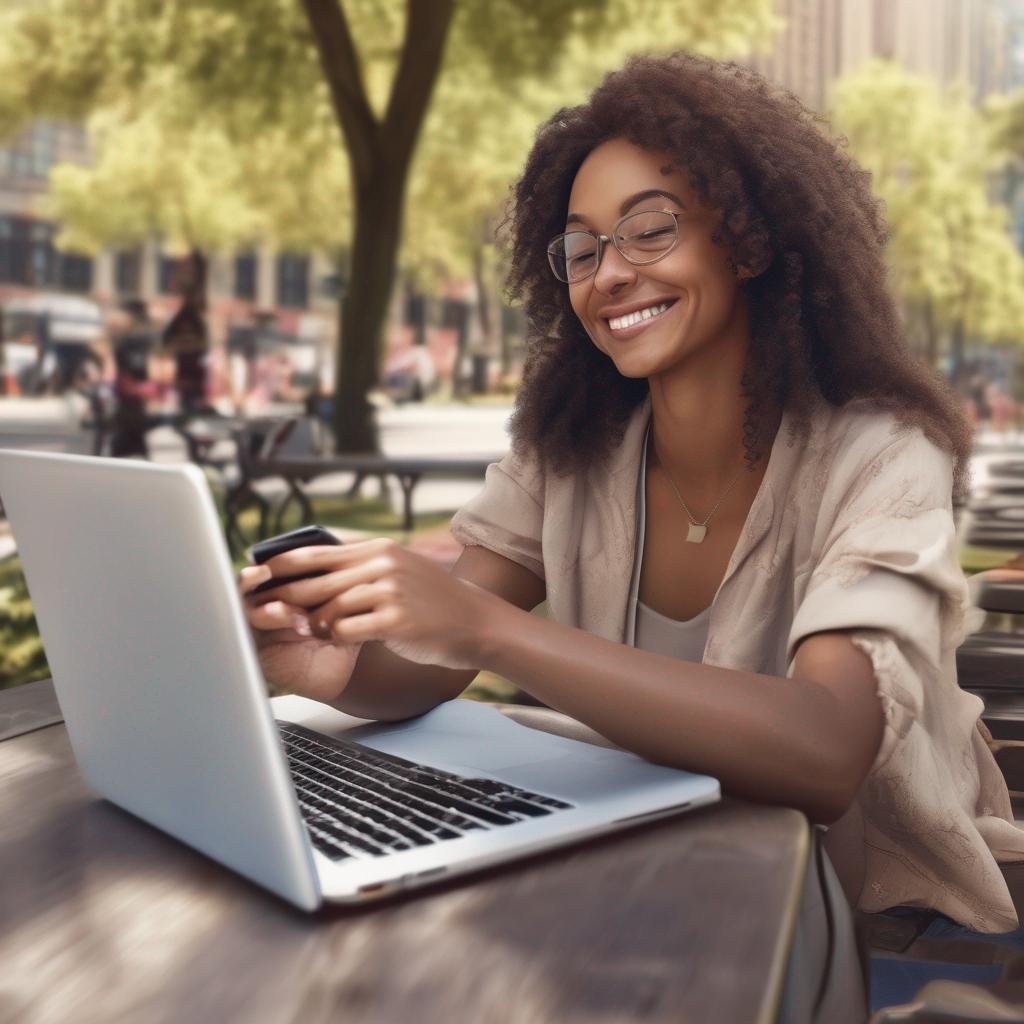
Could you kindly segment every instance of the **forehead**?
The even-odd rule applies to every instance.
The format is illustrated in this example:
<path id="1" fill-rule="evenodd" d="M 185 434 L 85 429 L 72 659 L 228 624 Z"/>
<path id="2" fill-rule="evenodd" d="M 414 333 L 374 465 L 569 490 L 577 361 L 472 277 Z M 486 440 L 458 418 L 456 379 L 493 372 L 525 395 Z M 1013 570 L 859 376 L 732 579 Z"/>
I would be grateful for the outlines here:
<path id="1" fill-rule="evenodd" d="M 622 201 L 645 190 L 664 189 L 677 195 L 689 206 L 700 206 L 700 200 L 690 187 L 686 171 L 673 164 L 673 158 L 665 153 L 643 149 L 624 139 L 616 138 L 603 143 L 589 153 L 576 174 L 570 195 L 568 213 L 580 215 L 588 219 L 616 219 Z"/>

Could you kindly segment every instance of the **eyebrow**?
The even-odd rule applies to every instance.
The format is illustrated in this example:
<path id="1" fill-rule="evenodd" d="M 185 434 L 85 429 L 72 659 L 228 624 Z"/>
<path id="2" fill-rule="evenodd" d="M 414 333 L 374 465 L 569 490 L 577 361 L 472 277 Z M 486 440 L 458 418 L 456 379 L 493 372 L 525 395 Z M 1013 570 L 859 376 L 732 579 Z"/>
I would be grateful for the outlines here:
<path id="1" fill-rule="evenodd" d="M 685 210 L 686 206 L 679 197 L 668 191 L 660 189 L 648 189 L 635 194 L 627 198 L 620 206 L 620 215 L 624 215 L 633 207 L 644 200 L 657 197 L 667 198 L 680 208 Z M 571 213 L 566 217 L 566 224 L 585 223 L 585 219 L 582 215 Z"/>

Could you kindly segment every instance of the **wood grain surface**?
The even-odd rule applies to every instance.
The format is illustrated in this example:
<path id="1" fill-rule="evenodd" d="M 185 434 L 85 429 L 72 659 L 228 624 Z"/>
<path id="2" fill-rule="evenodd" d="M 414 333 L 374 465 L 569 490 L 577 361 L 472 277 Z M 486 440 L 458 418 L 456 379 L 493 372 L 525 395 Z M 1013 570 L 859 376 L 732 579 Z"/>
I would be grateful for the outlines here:
<path id="1" fill-rule="evenodd" d="M 394 1024 L 553 1024 L 651 1022 L 744 1024 L 775 1019 L 809 842 L 807 821 L 795 811 L 732 802 L 358 910 L 332 909 L 305 915 L 89 792 L 76 770 L 64 726 L 52 726 L 0 743 L 0 1021 L 30 1024 L 196 1022 Z"/>
<path id="2" fill-rule="evenodd" d="M 63 721 L 56 699 L 52 680 L 44 679 L 0 691 L 0 741 Z"/>

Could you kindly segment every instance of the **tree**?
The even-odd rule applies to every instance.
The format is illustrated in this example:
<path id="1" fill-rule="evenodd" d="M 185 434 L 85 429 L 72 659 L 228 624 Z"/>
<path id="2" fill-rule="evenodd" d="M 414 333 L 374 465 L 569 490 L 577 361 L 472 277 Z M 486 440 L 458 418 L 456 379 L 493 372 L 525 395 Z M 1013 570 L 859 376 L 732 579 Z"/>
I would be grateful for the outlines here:
<path id="1" fill-rule="evenodd" d="M 505 138 L 498 151 L 522 154 L 522 126 L 513 144 L 505 134 L 509 118 L 509 91 L 531 96 L 542 114 L 556 107 L 554 88 L 542 103 L 543 83 L 571 84 L 576 99 L 599 71 L 620 62 L 624 48 L 746 49 L 774 24 L 770 0 L 687 0 L 670 6 L 655 0 L 460 0 L 407 0 L 404 5 L 373 0 L 151 0 L 47 0 L 29 5 L 9 1 L 0 28 L 0 133 L 32 116 L 49 115 L 81 119 L 111 106 L 131 119 L 142 116 L 156 89 L 178 88 L 190 103 L 196 129 L 209 125 L 241 149 L 269 134 L 286 146 L 308 147 L 309 124 L 323 128 L 326 110 L 346 153 L 351 215 L 349 296 L 341 311 L 335 431 L 340 450 L 375 449 L 376 433 L 366 395 L 377 379 L 381 331 L 393 282 L 412 161 L 437 81 L 462 69 L 462 116 L 477 112 L 476 139 Z M 457 154 L 468 149 L 465 135 L 452 143 L 453 184 L 461 196 L 472 195 L 472 185 L 459 170 Z M 506 166 L 488 179 L 487 195 L 506 188 L 511 175 Z M 157 150 L 153 159 L 166 160 L 171 154 Z M 466 202 L 449 207 L 465 212 Z"/>
<path id="2" fill-rule="evenodd" d="M 1019 340 L 1020 323 L 1024 323 L 1024 262 L 1008 230 L 1007 210 L 988 198 L 993 175 L 1006 161 L 983 115 L 970 104 L 963 85 L 945 87 L 890 62 L 874 61 L 838 82 L 835 92 L 834 123 L 848 138 L 851 151 L 872 174 L 874 192 L 885 201 L 891 236 L 887 252 L 895 290 L 917 310 L 924 324 L 929 363 L 936 363 L 939 328 L 951 330 L 954 374 L 959 370 L 966 337 Z"/>
<path id="3" fill-rule="evenodd" d="M 206 254 L 271 239 L 286 247 L 335 249 L 347 230 L 348 196 L 343 154 L 332 138 L 333 124 L 312 125 L 298 142 L 269 130 L 244 147 L 236 144 L 217 123 L 195 119 L 188 86 L 168 75 L 144 102 L 112 104 L 97 111 L 86 121 L 93 159 L 86 165 L 63 163 L 52 170 L 46 211 L 62 226 L 57 245 L 91 253 L 107 247 L 129 247 L 158 235 L 169 253 L 187 254 L 188 273 L 182 275 L 182 307 L 174 324 L 193 324 L 199 347 L 205 347 L 205 304 Z"/>

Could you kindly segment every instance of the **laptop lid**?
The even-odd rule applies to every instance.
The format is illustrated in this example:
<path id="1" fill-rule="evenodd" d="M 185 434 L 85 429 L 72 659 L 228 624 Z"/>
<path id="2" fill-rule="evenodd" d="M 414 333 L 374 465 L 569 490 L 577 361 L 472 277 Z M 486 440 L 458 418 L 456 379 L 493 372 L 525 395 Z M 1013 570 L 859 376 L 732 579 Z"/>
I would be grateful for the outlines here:
<path id="1" fill-rule="evenodd" d="M 212 499 L 198 467 L 0 450 L 0 494 L 22 556 L 29 590 L 75 756 L 85 779 L 101 795 L 307 910 L 318 906 L 321 898 L 317 875 L 274 723 Z"/>

